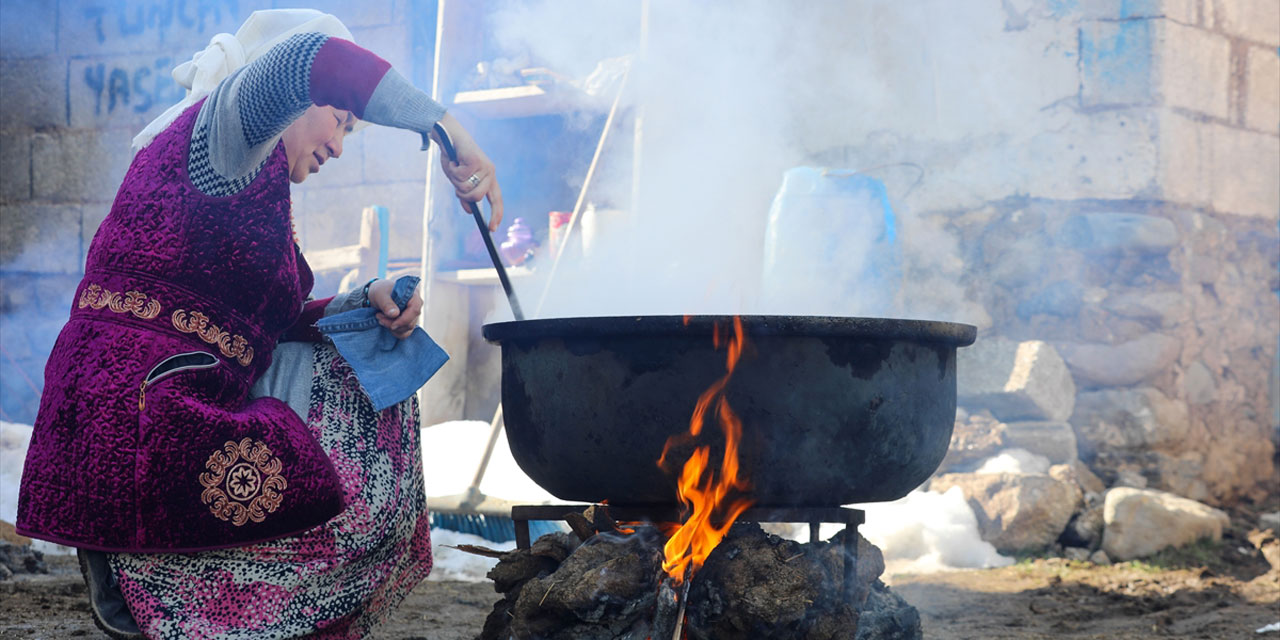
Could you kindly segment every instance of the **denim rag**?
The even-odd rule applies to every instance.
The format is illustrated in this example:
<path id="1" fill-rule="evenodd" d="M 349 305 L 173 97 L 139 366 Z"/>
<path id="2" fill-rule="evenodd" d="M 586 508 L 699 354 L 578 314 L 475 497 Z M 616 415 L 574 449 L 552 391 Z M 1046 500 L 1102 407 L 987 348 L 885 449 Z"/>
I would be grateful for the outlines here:
<path id="1" fill-rule="evenodd" d="M 379 324 L 376 317 L 378 310 L 374 308 L 363 308 L 326 317 L 316 323 L 317 329 L 331 340 L 340 354 L 346 359 L 375 408 L 379 411 L 405 400 L 425 384 L 450 357 L 434 342 L 422 328 L 416 327 L 407 338 L 399 339 L 388 329 Z M 392 293 L 392 299 L 403 311 L 421 278 L 414 276 L 403 276 L 397 280 Z"/>

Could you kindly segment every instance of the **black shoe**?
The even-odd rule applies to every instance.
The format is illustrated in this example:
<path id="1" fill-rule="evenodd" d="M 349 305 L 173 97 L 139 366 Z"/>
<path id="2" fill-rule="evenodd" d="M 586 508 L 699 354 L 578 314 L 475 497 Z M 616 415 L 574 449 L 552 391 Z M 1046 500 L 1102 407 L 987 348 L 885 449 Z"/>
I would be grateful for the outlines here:
<path id="1" fill-rule="evenodd" d="M 96 625 L 110 637 L 119 640 L 140 640 L 144 637 L 128 608 L 118 583 L 111 570 L 104 552 L 81 549 L 76 549 L 81 570 L 87 586 L 91 611 Z"/>

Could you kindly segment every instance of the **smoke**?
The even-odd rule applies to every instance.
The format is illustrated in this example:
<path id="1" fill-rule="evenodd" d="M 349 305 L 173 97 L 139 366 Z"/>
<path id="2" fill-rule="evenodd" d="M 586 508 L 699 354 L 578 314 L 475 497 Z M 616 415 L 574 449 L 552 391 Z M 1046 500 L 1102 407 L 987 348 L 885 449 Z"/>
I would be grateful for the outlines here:
<path id="1" fill-rule="evenodd" d="M 835 3 L 807 3 L 802 11 L 784 3 L 695 4 L 656 0 L 648 3 L 647 30 L 641 31 L 641 3 L 540 2 L 513 4 L 495 14 L 491 27 L 510 55 L 583 77 L 600 61 L 636 50 L 623 99 L 622 125 L 613 131 L 589 195 L 596 207 L 584 217 L 586 252 L 567 256 L 548 288 L 546 268 L 520 289 L 523 299 L 538 301 L 545 286 L 550 291 L 538 316 L 747 313 L 910 316 L 961 320 L 956 243 L 910 212 L 902 201 L 920 180 L 920 169 L 871 157 L 849 157 L 851 141 L 863 139 L 876 128 L 866 115 L 892 111 L 897 85 L 890 71 L 874 68 L 877 26 L 887 12 Z M 806 165 L 833 170 L 807 191 L 782 186 L 786 171 Z M 897 235 L 885 238 L 886 206 Z M 907 284 L 906 275 L 922 269 L 930 273 Z M 565 176 L 576 188 L 581 176 Z"/>

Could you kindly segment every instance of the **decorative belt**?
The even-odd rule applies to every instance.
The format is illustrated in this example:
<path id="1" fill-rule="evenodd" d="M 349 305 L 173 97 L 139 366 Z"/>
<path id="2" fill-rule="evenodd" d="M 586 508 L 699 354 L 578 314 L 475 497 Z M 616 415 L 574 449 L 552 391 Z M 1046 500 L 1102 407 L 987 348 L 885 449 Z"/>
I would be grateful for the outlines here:
<path id="1" fill-rule="evenodd" d="M 220 306 L 175 285 L 145 276 L 102 271 L 96 271 L 86 275 L 78 291 L 73 316 L 104 310 L 115 314 L 115 319 L 142 324 L 148 328 L 191 335 L 217 347 L 223 356 L 247 367 L 253 362 L 256 349 L 271 348 L 271 339 L 230 313 L 213 311 Z"/>

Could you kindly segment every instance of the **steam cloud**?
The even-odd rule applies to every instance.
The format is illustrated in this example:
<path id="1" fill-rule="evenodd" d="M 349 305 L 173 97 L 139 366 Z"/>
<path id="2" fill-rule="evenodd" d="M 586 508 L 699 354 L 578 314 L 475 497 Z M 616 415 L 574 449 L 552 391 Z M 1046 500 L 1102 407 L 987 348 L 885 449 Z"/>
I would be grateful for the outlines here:
<path id="1" fill-rule="evenodd" d="M 881 208 L 871 202 L 827 209 L 823 215 L 784 215 L 781 225 L 816 226 L 818 238 L 835 239 L 820 265 L 810 264 L 809 277 L 791 277 L 784 297 L 761 284 L 770 207 L 786 169 L 805 165 L 857 170 L 887 164 L 883 158 L 852 158 L 847 145 L 876 131 L 875 115 L 894 109 L 890 71 L 871 68 L 877 21 L 886 19 L 877 8 L 852 9 L 840 3 L 810 3 L 801 11 L 786 3 L 758 2 L 707 5 L 657 0 L 648 3 L 648 37 L 640 35 L 640 3 L 541 2 L 512 4 L 494 16 L 492 26 L 497 41 L 537 63 L 582 78 L 600 60 L 636 52 L 625 97 L 628 121 L 613 132 L 589 199 L 601 206 L 586 223 L 589 249 L 579 260 L 566 260 L 556 274 L 540 317 L 648 314 L 765 314 L 882 315 L 965 321 L 957 275 L 960 265 L 954 241 L 910 213 L 902 202 L 920 176 L 919 170 L 897 165 L 868 172 L 883 182 L 897 218 L 902 270 L 918 274 L 903 292 L 902 278 L 860 279 L 867 262 L 886 247 L 875 239 Z M 633 164 L 630 139 L 636 117 L 641 121 L 637 190 L 632 191 L 632 174 L 615 169 Z M 521 287 L 522 298 L 537 301 L 549 269 L 541 269 L 542 280 Z M 876 302 L 895 296 L 895 307 Z M 565 176 L 576 187 L 581 176 Z"/>

